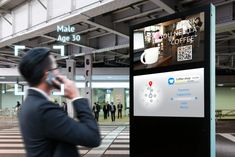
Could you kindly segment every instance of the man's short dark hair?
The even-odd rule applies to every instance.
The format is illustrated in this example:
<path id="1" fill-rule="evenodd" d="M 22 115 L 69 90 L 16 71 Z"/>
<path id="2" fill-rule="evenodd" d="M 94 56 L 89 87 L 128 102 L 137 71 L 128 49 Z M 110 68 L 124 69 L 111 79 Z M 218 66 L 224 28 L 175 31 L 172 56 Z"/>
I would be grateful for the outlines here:
<path id="1" fill-rule="evenodd" d="M 50 53 L 50 49 L 46 48 L 34 48 L 30 50 L 26 53 L 26 54 L 22 59 L 19 65 L 19 70 L 21 74 L 31 87 L 32 86 L 37 86 L 41 81 L 43 77 L 45 72 L 51 68 L 52 64 L 51 58 L 49 57 Z"/>

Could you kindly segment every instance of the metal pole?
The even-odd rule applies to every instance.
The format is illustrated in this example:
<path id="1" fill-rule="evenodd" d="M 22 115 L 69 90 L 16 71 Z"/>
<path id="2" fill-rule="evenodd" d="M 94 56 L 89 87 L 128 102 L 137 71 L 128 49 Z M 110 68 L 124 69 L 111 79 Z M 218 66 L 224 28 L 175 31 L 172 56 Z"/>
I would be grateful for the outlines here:
<path id="1" fill-rule="evenodd" d="M 92 55 L 85 55 L 85 59 L 84 57 L 85 61 L 85 97 L 89 100 L 90 104 L 90 107 L 92 107 L 92 88 L 91 83 L 92 79 L 91 75 L 92 77 Z"/>
<path id="2" fill-rule="evenodd" d="M 67 61 L 66 59 L 66 72 L 67 72 L 66 74 L 67 78 L 74 81 L 75 80 L 76 72 L 76 61 L 72 59 L 68 59 Z M 71 100 L 67 99 L 66 100 L 67 104 L 67 108 L 68 114 L 70 117 L 74 117 L 75 115 L 74 116 L 74 111 L 73 109 Z"/>

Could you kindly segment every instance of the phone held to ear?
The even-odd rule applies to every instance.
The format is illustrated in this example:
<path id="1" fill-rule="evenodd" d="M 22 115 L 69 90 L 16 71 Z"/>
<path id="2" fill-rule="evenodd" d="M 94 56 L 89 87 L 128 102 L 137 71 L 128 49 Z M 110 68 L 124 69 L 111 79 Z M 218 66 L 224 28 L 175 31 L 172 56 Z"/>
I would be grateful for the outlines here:
<path id="1" fill-rule="evenodd" d="M 61 86 L 57 84 L 54 83 L 53 80 L 56 80 L 61 83 L 63 82 L 51 72 L 49 70 L 48 75 L 48 76 L 46 80 L 47 83 L 52 86 L 59 90 L 60 90 L 60 88 Z"/>

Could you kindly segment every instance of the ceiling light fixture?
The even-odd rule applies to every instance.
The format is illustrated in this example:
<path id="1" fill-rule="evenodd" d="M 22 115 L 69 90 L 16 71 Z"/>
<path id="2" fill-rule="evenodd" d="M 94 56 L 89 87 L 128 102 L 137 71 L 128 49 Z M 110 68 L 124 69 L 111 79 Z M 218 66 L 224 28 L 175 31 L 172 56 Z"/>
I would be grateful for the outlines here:
<path id="1" fill-rule="evenodd" d="M 223 87 L 225 85 L 221 83 L 216 85 L 219 87 Z"/>

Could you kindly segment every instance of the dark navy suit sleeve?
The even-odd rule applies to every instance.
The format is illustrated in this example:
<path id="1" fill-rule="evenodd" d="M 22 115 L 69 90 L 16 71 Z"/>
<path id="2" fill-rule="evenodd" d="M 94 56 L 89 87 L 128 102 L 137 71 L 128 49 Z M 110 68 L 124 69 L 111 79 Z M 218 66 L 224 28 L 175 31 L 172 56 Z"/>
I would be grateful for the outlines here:
<path id="1" fill-rule="evenodd" d="M 69 117 L 57 106 L 50 102 L 48 102 L 48 104 L 43 105 L 40 107 L 40 111 L 42 115 L 42 124 L 43 122 L 45 136 L 50 139 L 55 139 L 53 140 L 61 141 L 72 144 L 76 145 L 80 145 L 88 147 L 95 147 L 99 146 L 101 141 L 99 129 L 97 124 L 88 105 L 88 103 L 87 99 L 81 98 L 83 99 L 78 99 L 73 102 L 73 104 L 78 121 L 73 119 Z"/>

